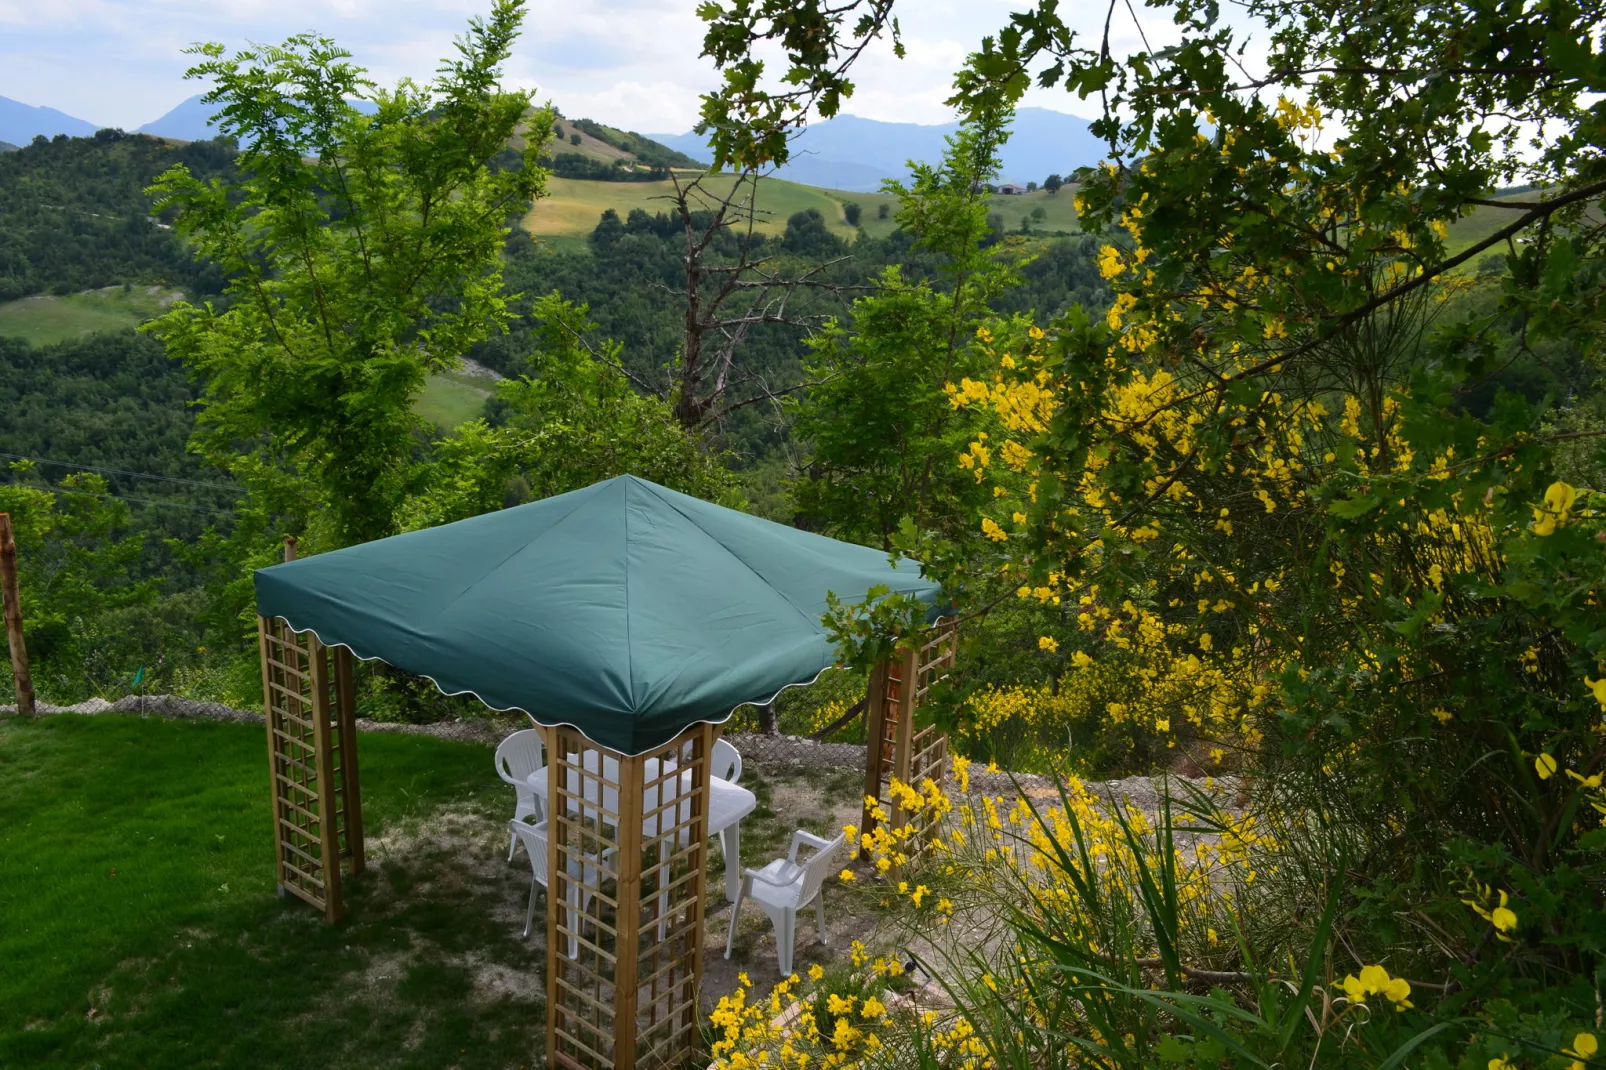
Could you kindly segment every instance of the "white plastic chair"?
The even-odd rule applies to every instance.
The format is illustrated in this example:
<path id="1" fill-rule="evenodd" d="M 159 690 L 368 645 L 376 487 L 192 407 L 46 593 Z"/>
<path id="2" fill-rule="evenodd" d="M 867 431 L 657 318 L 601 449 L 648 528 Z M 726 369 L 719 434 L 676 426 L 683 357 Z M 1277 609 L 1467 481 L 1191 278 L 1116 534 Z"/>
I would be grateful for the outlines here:
<path id="1" fill-rule="evenodd" d="M 710 757 L 710 771 L 712 776 L 733 783 L 738 782 L 742 771 L 742 759 L 740 754 L 732 744 L 721 738 L 715 742 Z"/>
<path id="2" fill-rule="evenodd" d="M 545 765 L 543 735 L 538 729 L 515 731 L 500 743 L 494 756 L 498 776 L 514 788 L 516 795 L 515 821 L 522 822 L 525 818 L 534 817 L 537 822 L 545 822 L 545 800 L 538 797 L 529 785 L 528 776 Z M 510 836 L 509 861 L 514 857 L 519 837 L 515 834 Z"/>
<path id="3" fill-rule="evenodd" d="M 514 818 L 509 823 L 510 831 L 516 840 L 522 842 L 531 861 L 532 879 L 524 936 L 529 936 L 533 922 L 537 885 L 548 889 L 548 853 L 547 824 L 543 822 L 533 825 Z M 597 886 L 597 867 L 588 863 L 582 867 L 579 862 L 570 862 L 571 877 L 581 880 L 588 889 Z M 568 885 L 566 897 L 571 908 L 580 908 L 579 888 L 572 880 Z M 569 939 L 569 958 L 578 958 L 578 941 L 572 933 Z M 589 912 L 594 893 L 586 891 L 584 902 L 584 912 Z"/>
<path id="4" fill-rule="evenodd" d="M 775 928 L 780 972 L 783 977 L 791 975 L 798 911 L 813 905 L 820 943 L 828 944 L 823 908 L 823 883 L 829 871 L 833 856 L 846 840 L 842 833 L 830 842 L 802 830 L 796 830 L 787 859 L 776 860 L 760 870 L 746 868 L 738 896 L 732 908 L 725 958 L 731 957 L 738 917 L 743 901 L 751 896 L 769 916 Z M 817 853 L 800 865 L 797 859 L 800 846 L 813 847 Z"/>

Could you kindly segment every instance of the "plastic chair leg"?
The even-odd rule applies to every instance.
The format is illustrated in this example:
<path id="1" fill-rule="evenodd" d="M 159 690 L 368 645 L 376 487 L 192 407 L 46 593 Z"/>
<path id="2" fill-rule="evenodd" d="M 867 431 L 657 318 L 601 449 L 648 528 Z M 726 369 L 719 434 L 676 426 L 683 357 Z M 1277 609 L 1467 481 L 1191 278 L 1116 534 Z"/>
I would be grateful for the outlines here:
<path id="1" fill-rule="evenodd" d="M 814 906 L 819 942 L 823 945 L 828 945 L 828 939 L 827 930 L 823 907 L 824 898 L 822 889 L 815 897 Z"/>
<path id="2" fill-rule="evenodd" d="M 733 947 L 734 935 L 736 930 L 739 912 L 747 890 L 747 882 L 745 878 L 740 886 L 736 897 L 732 906 L 730 923 L 728 929 L 727 944 L 724 957 L 728 960 L 731 956 Z"/>
<path id="3" fill-rule="evenodd" d="M 791 975 L 797 916 L 795 909 L 783 909 L 775 924 L 780 975 L 784 978 Z"/>
<path id="4" fill-rule="evenodd" d="M 516 833 L 510 833 L 510 845 L 508 855 L 508 862 L 512 862 L 515 854 L 518 842 L 518 837 Z"/>
<path id="5" fill-rule="evenodd" d="M 530 934 L 533 923 L 533 917 L 536 899 L 538 883 L 532 880 L 526 918 L 526 923 L 523 936 L 527 938 Z"/>

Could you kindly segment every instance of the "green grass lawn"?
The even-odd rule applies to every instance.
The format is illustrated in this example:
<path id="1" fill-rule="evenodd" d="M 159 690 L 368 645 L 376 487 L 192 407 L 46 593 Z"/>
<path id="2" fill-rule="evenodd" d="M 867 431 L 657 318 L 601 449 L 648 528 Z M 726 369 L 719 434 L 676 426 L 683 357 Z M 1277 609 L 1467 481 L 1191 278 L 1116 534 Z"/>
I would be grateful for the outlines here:
<path id="1" fill-rule="evenodd" d="M 494 392 L 494 384 L 491 380 L 451 372 L 431 374 L 415 406 L 418 413 L 444 431 L 450 431 L 463 423 L 480 415 L 485 402 Z"/>
<path id="2" fill-rule="evenodd" d="M 0 719 L 0 1050 L 0 1067 L 358 1066 L 515 1068 L 539 1063 L 543 1029 L 535 945 L 520 936 L 528 868 L 505 865 L 506 788 L 492 776 L 490 748 L 404 735 L 364 734 L 360 748 L 371 871 L 348 884 L 349 919 L 332 928 L 303 903 L 275 898 L 264 744 L 261 727 L 106 716 L 55 716 L 38 720 Z M 463 847 L 443 841 L 438 818 L 455 813 L 484 869 L 463 873 Z"/>
<path id="3" fill-rule="evenodd" d="M 62 296 L 36 296 L 0 303 L 0 336 L 20 337 L 34 345 L 46 345 L 101 331 L 120 330 L 136 326 L 158 314 L 178 295 L 175 291 L 136 284 L 127 290 L 116 287 Z"/>

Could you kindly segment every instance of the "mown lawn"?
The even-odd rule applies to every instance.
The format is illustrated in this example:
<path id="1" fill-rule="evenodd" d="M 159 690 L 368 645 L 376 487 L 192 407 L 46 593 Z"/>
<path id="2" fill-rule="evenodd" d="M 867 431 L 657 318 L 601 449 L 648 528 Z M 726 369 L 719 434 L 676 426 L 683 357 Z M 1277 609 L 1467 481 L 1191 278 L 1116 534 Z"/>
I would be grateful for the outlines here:
<path id="1" fill-rule="evenodd" d="M 401 735 L 364 734 L 360 749 L 371 856 L 370 872 L 349 885 L 349 919 L 332 928 L 300 902 L 278 900 L 273 893 L 264 743 L 260 727 L 105 716 L 0 720 L 0 1067 L 350 1066 L 517 1067 L 538 1063 L 543 1030 L 536 943 L 520 936 L 528 866 L 505 864 L 506 789 L 492 775 L 490 748 Z"/>

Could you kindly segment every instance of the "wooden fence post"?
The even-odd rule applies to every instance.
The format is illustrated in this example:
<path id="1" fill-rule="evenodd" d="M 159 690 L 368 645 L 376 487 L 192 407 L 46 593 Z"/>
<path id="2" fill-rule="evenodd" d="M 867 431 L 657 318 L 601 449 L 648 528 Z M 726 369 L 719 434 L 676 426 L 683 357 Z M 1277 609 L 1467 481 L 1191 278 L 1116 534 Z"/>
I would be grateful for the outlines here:
<path id="1" fill-rule="evenodd" d="M 4 622 L 17 698 L 16 705 L 17 714 L 35 714 L 35 698 L 24 638 L 16 560 L 16 550 L 10 515 L 0 511 L 0 600 L 3 604 Z"/>

